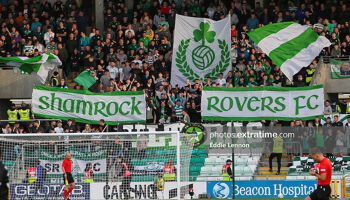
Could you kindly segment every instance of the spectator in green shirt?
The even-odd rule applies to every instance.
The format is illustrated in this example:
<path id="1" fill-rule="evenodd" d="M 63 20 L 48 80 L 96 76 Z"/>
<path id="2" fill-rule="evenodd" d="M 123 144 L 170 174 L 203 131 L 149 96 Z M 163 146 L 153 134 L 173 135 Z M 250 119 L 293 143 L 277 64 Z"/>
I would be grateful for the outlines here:
<path id="1" fill-rule="evenodd" d="M 161 21 L 159 23 L 161 26 L 166 25 L 168 27 L 169 27 L 169 23 L 165 20 L 165 16 L 163 14 L 161 17 Z"/>
<path id="2" fill-rule="evenodd" d="M 132 39 L 131 45 L 130 43 L 128 46 L 128 50 L 131 51 L 129 50 L 134 50 L 136 52 L 138 49 L 138 45 L 136 41 L 136 39 Z"/>
<path id="3" fill-rule="evenodd" d="M 57 46 L 54 40 L 52 39 L 50 43 L 48 44 L 46 48 L 49 52 L 54 53 L 54 50 L 57 49 Z"/>
<path id="4" fill-rule="evenodd" d="M 146 32 L 144 30 L 143 35 L 143 37 L 139 39 L 139 46 L 141 41 L 145 44 L 143 45 L 148 48 L 149 44 L 151 41 L 149 38 L 149 37 L 146 36 Z"/>

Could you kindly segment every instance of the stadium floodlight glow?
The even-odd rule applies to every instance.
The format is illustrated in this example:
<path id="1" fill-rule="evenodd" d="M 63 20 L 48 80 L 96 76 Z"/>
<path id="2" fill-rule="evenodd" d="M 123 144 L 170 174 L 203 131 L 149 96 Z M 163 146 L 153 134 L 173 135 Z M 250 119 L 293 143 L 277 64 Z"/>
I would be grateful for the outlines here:
<path id="1" fill-rule="evenodd" d="M 8 168 L 12 192 L 12 198 L 46 198 L 63 196 L 64 181 L 62 167 L 62 163 L 67 153 L 71 153 L 72 169 L 72 174 L 77 185 L 70 198 L 83 198 L 94 199 L 103 199 L 110 198 L 119 199 L 128 197 L 142 199 L 153 199 L 160 193 L 156 182 L 163 177 L 165 184 L 162 194 L 165 199 L 183 199 L 188 192 L 181 183 L 189 181 L 189 167 L 194 143 L 188 141 L 185 134 L 175 131 L 158 131 L 156 132 L 119 132 L 97 133 L 21 134 L 0 134 L 0 147 L 3 151 L 2 160 Z M 126 172 L 121 171 L 124 162 L 132 174 L 132 180 L 128 187 L 122 184 Z"/>

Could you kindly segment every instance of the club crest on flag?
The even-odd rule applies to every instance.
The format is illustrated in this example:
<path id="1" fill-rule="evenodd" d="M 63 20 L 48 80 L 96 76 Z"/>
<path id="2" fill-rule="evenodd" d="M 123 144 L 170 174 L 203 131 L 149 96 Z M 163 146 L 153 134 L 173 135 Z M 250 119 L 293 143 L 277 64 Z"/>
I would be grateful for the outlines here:
<path id="1" fill-rule="evenodd" d="M 172 71 L 173 76 L 171 81 L 173 85 L 178 84 L 182 86 L 188 78 L 192 83 L 196 80 L 204 80 L 209 77 L 213 79 L 217 79 L 221 73 L 226 74 L 230 69 L 231 64 L 230 55 L 230 34 L 229 17 L 217 22 L 209 19 L 186 17 L 177 15 L 174 46 L 174 51 Z"/>

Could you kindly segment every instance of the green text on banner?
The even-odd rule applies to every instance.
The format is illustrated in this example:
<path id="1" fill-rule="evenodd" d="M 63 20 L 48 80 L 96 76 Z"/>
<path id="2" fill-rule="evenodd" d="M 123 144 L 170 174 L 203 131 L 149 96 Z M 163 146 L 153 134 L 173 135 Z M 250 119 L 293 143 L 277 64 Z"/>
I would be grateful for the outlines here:
<path id="1" fill-rule="evenodd" d="M 87 91 L 68 89 L 64 89 L 41 86 L 34 86 L 32 97 L 32 111 L 37 116 L 48 118 L 61 119 L 65 120 L 70 119 L 74 119 L 78 122 L 87 123 L 99 123 L 99 120 L 104 119 L 106 124 L 130 123 L 141 122 L 145 122 L 146 116 L 146 108 L 144 92 L 140 91 L 113 92 L 103 93 L 94 93 Z"/>
<path id="2" fill-rule="evenodd" d="M 312 119 L 317 116 L 323 116 L 324 100 L 323 86 L 321 85 L 291 88 L 283 87 L 259 87 L 233 88 L 211 87 L 204 87 L 202 94 L 202 119 L 208 121 L 241 121 L 264 120 L 290 120 L 301 119 L 305 120 Z"/>

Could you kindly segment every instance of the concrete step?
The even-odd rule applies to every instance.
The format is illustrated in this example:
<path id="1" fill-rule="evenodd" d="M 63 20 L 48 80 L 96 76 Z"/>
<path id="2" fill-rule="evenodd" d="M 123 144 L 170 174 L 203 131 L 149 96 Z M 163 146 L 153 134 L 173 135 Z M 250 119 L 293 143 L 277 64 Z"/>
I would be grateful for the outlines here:
<path id="1" fill-rule="evenodd" d="M 288 158 L 288 155 L 284 153 L 282 154 L 282 158 Z M 265 154 L 261 157 L 266 158 L 267 158 L 271 155 L 269 154 Z"/>
<path id="2" fill-rule="evenodd" d="M 260 162 L 262 167 L 269 167 L 269 162 Z M 288 166 L 289 162 L 281 162 L 281 166 L 284 167 L 288 167 L 287 164 Z M 277 162 L 275 161 L 273 161 L 272 164 L 272 166 L 278 166 Z"/>
<path id="3" fill-rule="evenodd" d="M 265 171 L 269 171 L 269 167 L 258 167 L 258 169 L 260 172 Z M 289 167 L 281 167 L 281 171 L 288 171 L 289 169 Z M 279 168 L 276 166 L 271 168 L 274 170 L 277 170 Z"/>
<path id="4" fill-rule="evenodd" d="M 260 171 L 259 174 L 262 175 L 275 175 L 277 173 L 277 169 L 275 170 L 271 171 L 273 172 L 267 171 Z M 281 169 L 280 174 L 288 174 L 288 171 L 282 171 Z"/>
<path id="5" fill-rule="evenodd" d="M 256 176 L 255 175 L 254 180 L 285 180 L 286 178 L 286 176 L 280 175 L 269 176 L 265 176 L 257 175 L 259 176 Z"/>
<path id="6" fill-rule="evenodd" d="M 288 158 L 286 157 L 282 157 L 281 160 L 284 161 L 288 161 Z M 269 161 L 269 159 L 270 158 L 266 157 L 262 160 Z M 276 156 L 273 160 L 277 160 Z"/>

